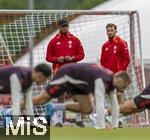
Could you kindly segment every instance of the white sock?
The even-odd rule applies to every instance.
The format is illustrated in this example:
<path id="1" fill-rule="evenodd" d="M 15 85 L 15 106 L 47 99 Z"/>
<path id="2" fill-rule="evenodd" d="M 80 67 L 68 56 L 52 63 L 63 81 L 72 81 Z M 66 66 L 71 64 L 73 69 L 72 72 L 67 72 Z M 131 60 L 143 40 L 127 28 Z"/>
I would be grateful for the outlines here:
<path id="1" fill-rule="evenodd" d="M 7 108 L 9 109 L 5 109 L 6 114 L 8 115 L 12 115 L 12 108 Z"/>
<path id="2" fill-rule="evenodd" d="M 52 104 L 54 109 L 57 110 L 65 110 L 65 104 L 61 103 L 54 103 Z"/>
<path id="3" fill-rule="evenodd" d="M 63 112 L 64 111 L 60 110 L 56 112 L 57 116 L 57 122 L 55 123 L 61 123 L 62 125 L 63 121 Z"/>
<path id="4" fill-rule="evenodd" d="M 82 121 L 82 114 L 80 113 L 76 113 L 76 122 L 78 122 Z"/>

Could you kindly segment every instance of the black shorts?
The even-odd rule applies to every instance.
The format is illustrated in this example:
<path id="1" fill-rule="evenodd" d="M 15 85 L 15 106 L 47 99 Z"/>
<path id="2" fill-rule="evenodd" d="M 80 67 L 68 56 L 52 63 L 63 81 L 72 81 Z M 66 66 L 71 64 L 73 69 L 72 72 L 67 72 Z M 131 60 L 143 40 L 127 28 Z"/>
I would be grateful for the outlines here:
<path id="1" fill-rule="evenodd" d="M 150 85 L 146 87 L 142 93 L 134 98 L 134 101 L 137 107 L 137 108 L 142 109 L 142 108 L 146 108 L 150 110 L 150 99 L 145 98 L 145 96 L 148 96 L 146 95 L 150 96 Z"/>
<path id="2" fill-rule="evenodd" d="M 83 95 L 87 95 L 89 94 L 88 90 L 88 86 L 83 84 L 75 84 L 77 85 L 68 83 L 64 83 L 60 85 L 48 85 L 46 88 L 47 93 L 52 97 L 55 98 L 57 98 L 64 94 L 66 92 L 68 94 L 75 95 L 79 95 L 79 94 Z"/>

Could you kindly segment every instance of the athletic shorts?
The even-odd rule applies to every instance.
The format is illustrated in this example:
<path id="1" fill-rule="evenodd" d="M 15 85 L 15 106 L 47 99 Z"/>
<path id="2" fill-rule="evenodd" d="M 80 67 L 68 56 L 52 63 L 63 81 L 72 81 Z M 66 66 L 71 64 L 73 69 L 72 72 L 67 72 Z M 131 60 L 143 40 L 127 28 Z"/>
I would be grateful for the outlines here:
<path id="1" fill-rule="evenodd" d="M 52 97 L 55 98 L 57 98 L 64 94 L 66 92 L 67 94 L 76 95 L 82 95 L 80 94 L 85 95 L 86 95 L 90 92 L 87 91 L 88 88 L 87 85 L 81 84 L 76 84 L 78 85 L 67 83 L 62 83 L 64 84 L 56 85 L 48 85 L 46 88 L 47 93 Z"/>
<path id="2" fill-rule="evenodd" d="M 150 85 L 146 87 L 142 93 L 134 98 L 134 101 L 136 105 L 139 109 L 146 108 L 150 110 L 150 98 L 145 98 L 148 96 L 150 97 Z"/>

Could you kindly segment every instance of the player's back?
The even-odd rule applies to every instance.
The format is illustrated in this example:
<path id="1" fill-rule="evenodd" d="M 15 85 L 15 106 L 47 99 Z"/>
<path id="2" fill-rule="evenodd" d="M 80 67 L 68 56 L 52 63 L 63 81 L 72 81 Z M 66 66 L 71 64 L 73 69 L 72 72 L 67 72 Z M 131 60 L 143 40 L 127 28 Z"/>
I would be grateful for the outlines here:
<path id="1" fill-rule="evenodd" d="M 32 82 L 31 77 L 31 70 L 29 68 L 16 66 L 4 66 L 6 67 L 1 67 L 0 70 L 0 93 L 10 93 L 10 78 L 12 74 L 16 74 L 22 85 L 22 91 L 23 91 L 30 86 Z"/>
<path id="2" fill-rule="evenodd" d="M 104 82 L 106 89 L 110 90 L 111 85 L 109 84 L 112 82 L 113 72 L 109 71 L 111 70 L 106 69 L 99 65 L 90 63 L 78 63 L 76 64 L 68 64 L 60 68 L 58 72 L 54 78 L 54 79 L 58 77 L 63 77 L 61 76 L 67 75 L 75 79 L 80 79 L 78 80 L 86 81 L 89 85 L 89 89 L 93 91 L 94 87 L 94 82 L 97 78 L 101 78 Z"/>

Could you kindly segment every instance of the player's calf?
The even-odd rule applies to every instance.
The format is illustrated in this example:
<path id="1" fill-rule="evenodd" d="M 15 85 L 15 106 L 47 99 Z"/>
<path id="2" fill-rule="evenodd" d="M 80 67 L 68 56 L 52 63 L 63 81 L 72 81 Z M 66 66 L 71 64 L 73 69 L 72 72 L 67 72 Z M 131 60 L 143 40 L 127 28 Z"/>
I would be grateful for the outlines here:
<path id="1" fill-rule="evenodd" d="M 73 97 L 76 101 L 78 104 L 78 108 L 81 110 L 77 111 L 84 114 L 90 114 L 93 110 L 93 109 L 90 98 L 88 95 L 74 95 Z M 77 109 L 77 106 L 76 107 Z"/>
<path id="2" fill-rule="evenodd" d="M 88 106 L 83 106 L 85 107 L 81 106 L 81 113 L 85 114 L 89 114 L 92 113 L 93 109 L 90 105 Z"/>

